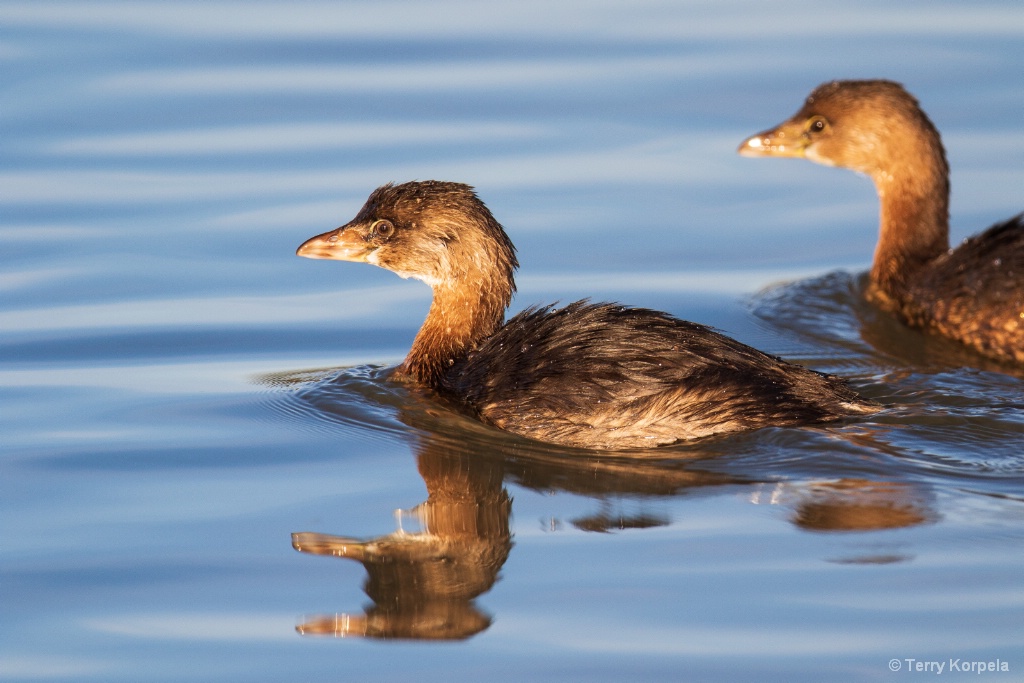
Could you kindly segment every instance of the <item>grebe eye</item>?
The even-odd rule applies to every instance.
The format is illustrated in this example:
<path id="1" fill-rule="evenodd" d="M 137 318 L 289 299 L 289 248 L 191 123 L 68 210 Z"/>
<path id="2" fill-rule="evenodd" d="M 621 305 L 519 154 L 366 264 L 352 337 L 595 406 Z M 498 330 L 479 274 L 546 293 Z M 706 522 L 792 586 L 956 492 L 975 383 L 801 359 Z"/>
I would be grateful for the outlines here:
<path id="1" fill-rule="evenodd" d="M 382 219 L 375 222 L 372 227 L 374 234 L 383 238 L 389 238 L 394 232 L 394 225 L 388 220 Z"/>
<path id="2" fill-rule="evenodd" d="M 809 120 L 807 127 L 807 132 L 812 134 L 824 131 L 828 127 L 828 122 L 824 117 L 816 116 Z"/>

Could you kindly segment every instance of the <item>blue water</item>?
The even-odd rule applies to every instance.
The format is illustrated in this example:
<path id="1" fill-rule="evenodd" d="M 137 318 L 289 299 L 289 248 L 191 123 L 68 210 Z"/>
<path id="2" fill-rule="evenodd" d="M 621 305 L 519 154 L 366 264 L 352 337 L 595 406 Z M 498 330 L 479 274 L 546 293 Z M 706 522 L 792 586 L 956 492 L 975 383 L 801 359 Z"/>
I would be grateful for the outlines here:
<path id="1" fill-rule="evenodd" d="M 943 663 L 942 680 L 1024 680 L 1024 386 L 1021 375 L 895 325 L 858 296 L 876 237 L 877 200 L 866 178 L 797 161 L 740 159 L 739 140 L 791 115 L 814 85 L 836 77 L 886 77 L 906 83 L 941 129 L 952 168 L 954 242 L 1024 208 L 1024 11 L 1018 3 L 737 2 L 466 3 L 3 2 L 0 16 L 0 681 L 544 680 L 928 680 L 918 663 Z M 887 409 L 870 419 L 823 428 L 765 430 L 624 458 L 547 447 L 494 432 L 381 379 L 382 369 L 401 361 L 430 303 L 427 287 L 372 267 L 298 259 L 293 251 L 304 239 L 347 221 L 377 184 L 418 178 L 470 182 L 510 233 L 522 262 L 514 308 L 586 296 L 657 308 L 716 327 L 759 348 L 844 377 Z M 996 672 L 949 671 L 975 661 L 996 662 Z"/>

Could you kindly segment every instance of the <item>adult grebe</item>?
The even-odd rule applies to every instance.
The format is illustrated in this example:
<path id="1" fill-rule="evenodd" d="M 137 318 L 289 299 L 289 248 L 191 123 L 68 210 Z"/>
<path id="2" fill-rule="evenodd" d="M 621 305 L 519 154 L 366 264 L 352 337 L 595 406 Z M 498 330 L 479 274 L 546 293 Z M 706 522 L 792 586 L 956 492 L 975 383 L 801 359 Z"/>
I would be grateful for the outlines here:
<path id="1" fill-rule="evenodd" d="M 425 282 L 433 288 L 433 303 L 405 361 L 394 371 L 393 378 L 415 381 L 461 403 L 482 420 L 507 431 L 544 441 L 595 449 L 645 448 L 726 432 L 827 421 L 877 411 L 877 406 L 858 397 L 843 381 L 774 358 L 701 325 L 680 320 L 664 313 L 607 303 L 576 302 L 561 308 L 530 308 L 503 324 L 504 313 L 515 289 L 513 273 L 518 264 L 508 236 L 470 186 L 450 182 L 426 181 L 383 186 L 374 191 L 354 219 L 344 226 L 309 239 L 296 250 L 299 256 L 370 263 Z"/>
<path id="2" fill-rule="evenodd" d="M 948 235 L 948 166 L 939 133 L 915 100 L 900 84 L 884 80 L 836 81 L 821 85 L 810 94 L 800 111 L 782 124 L 745 139 L 738 152 L 746 156 L 802 157 L 825 165 L 846 167 L 872 177 L 881 203 L 880 233 L 870 274 L 868 298 L 910 326 L 955 339 L 982 354 L 1004 362 L 1024 363 L 1024 223 L 1021 215 L 998 224 L 951 250 Z"/>

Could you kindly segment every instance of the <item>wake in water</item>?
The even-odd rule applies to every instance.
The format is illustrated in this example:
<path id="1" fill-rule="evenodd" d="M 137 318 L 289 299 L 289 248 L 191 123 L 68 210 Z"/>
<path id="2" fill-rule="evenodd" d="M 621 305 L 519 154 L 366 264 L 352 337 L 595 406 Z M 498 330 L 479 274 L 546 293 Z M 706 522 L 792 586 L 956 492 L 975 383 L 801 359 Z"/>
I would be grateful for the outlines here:
<path id="1" fill-rule="evenodd" d="M 976 488 L 982 478 L 981 491 L 1019 494 L 1024 460 L 1024 387 L 1019 369 L 996 363 L 976 354 L 951 341 L 911 330 L 865 301 L 862 294 L 867 278 L 840 272 L 767 289 L 752 300 L 750 309 L 763 325 L 790 339 L 801 358 L 818 368 L 852 377 L 854 385 L 869 397 L 887 406 L 888 410 L 867 422 L 875 424 L 854 439 L 899 460 L 900 470 L 956 486 L 967 483 Z"/>

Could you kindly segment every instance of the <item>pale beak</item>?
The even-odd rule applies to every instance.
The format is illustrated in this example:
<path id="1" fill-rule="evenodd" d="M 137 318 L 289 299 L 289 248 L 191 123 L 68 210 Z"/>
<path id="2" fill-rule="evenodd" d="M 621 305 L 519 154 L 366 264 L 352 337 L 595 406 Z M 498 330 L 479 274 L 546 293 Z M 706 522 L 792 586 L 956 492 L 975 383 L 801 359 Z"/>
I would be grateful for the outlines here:
<path id="1" fill-rule="evenodd" d="M 298 256 L 315 259 L 327 259 L 360 262 L 366 262 L 367 258 L 376 248 L 374 244 L 366 240 L 363 232 L 356 227 L 348 225 L 310 238 L 299 246 L 296 252 Z"/>
<path id="2" fill-rule="evenodd" d="M 804 157 L 810 138 L 806 135 L 801 126 L 791 120 L 781 124 L 775 128 L 763 131 L 744 140 L 737 150 L 740 155 L 750 157 Z"/>

